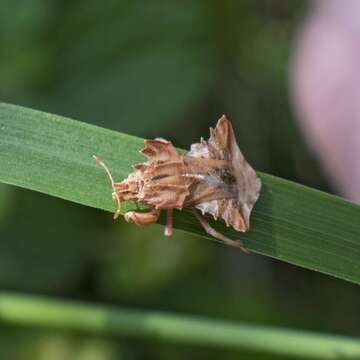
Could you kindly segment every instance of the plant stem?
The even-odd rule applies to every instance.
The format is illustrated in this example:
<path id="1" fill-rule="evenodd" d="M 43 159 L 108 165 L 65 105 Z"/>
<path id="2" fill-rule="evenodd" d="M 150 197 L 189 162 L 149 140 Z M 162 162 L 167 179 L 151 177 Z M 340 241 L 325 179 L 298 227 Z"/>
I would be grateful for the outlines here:
<path id="1" fill-rule="evenodd" d="M 338 336 L 317 334 L 310 332 L 251 325 L 226 321 L 210 320 L 198 317 L 183 316 L 151 311 L 145 311 L 86 304 L 81 302 L 58 300 L 50 298 L 6 293 L 1 293 L 0 298 L 0 322 L 7 324 L 33 326 L 74 331 L 79 331 L 101 335 L 132 336 L 139 338 L 148 338 L 161 341 L 203 346 L 253 350 L 258 352 L 287 355 L 316 359 L 360 358 L 360 341 L 354 339 Z"/>

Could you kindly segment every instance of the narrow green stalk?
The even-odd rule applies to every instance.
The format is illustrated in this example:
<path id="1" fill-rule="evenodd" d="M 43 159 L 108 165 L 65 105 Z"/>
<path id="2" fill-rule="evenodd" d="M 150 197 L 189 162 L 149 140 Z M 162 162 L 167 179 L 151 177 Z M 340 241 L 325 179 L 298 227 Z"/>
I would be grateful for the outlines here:
<path id="1" fill-rule="evenodd" d="M 129 336 L 185 344 L 219 348 L 240 349 L 259 351 L 264 353 L 284 355 L 315 359 L 360 359 L 360 340 L 330 335 L 323 335 L 310 332 L 251 325 L 226 321 L 218 321 L 195 317 L 183 316 L 151 311 L 144 311 L 87 304 L 79 302 L 58 300 L 42 297 L 4 293 L 0 297 L 0 322 L 7 324 L 34 326 L 64 330 L 79 331 L 101 335 Z"/>

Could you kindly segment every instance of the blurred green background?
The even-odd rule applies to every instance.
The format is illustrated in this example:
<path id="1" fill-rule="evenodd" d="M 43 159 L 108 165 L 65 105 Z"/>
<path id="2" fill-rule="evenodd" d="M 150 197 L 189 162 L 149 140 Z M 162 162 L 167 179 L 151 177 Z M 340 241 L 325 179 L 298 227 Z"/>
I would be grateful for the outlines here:
<path id="1" fill-rule="evenodd" d="M 256 169 L 328 191 L 328 186 L 311 154 L 307 149 L 296 126 L 288 97 L 288 64 L 294 36 L 307 4 L 301 1 L 264 0 L 258 1 L 138 1 L 0 0 L 0 100 L 59 114 L 131 134 L 149 138 L 159 136 L 171 140 L 179 147 L 187 148 L 201 136 L 207 137 L 209 129 L 224 112 L 233 121 L 241 149 Z M 148 309 L 156 309 L 260 324 L 285 326 L 359 336 L 357 312 L 360 292 L 357 286 L 254 254 L 250 256 L 214 243 L 179 232 L 169 239 L 164 237 L 161 225 L 142 230 L 119 219 L 115 225 L 110 214 L 32 192 L 0 184 L 0 287 L 4 289 Z M 48 331 L 3 327 L 0 336 L 1 357 L 6 359 L 53 360 L 178 359 L 273 359 L 268 356 L 125 339 L 108 339 Z"/>

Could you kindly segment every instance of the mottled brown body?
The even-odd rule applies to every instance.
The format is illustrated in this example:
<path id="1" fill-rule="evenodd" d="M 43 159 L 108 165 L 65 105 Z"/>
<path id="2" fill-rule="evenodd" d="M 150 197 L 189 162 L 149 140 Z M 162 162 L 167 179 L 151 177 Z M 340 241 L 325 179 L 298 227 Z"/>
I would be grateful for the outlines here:
<path id="1" fill-rule="evenodd" d="M 111 175 L 103 163 L 100 164 L 105 167 L 113 183 L 113 197 L 119 202 L 127 200 L 135 200 L 149 206 L 153 209 L 147 213 L 129 212 L 125 214 L 125 220 L 134 222 L 139 225 L 149 225 L 156 222 L 162 210 L 167 210 L 168 218 L 165 234 L 171 236 L 172 228 L 172 209 L 191 208 L 206 231 L 221 241 L 234 246 L 241 247 L 241 242 L 233 241 L 215 231 L 196 210 L 213 215 L 215 219 L 220 218 L 235 229 L 244 232 L 248 230 L 250 225 L 250 213 L 259 195 L 261 183 L 255 172 L 246 161 L 238 148 L 230 121 L 224 116 L 219 119 L 215 129 L 210 129 L 211 136 L 207 142 L 203 140 L 199 143 L 193 144 L 190 151 L 184 155 L 179 155 L 171 142 L 161 139 L 145 140 L 145 148 L 140 152 L 148 158 L 147 162 L 134 165 L 134 171 L 123 181 L 119 183 L 113 182 Z"/>

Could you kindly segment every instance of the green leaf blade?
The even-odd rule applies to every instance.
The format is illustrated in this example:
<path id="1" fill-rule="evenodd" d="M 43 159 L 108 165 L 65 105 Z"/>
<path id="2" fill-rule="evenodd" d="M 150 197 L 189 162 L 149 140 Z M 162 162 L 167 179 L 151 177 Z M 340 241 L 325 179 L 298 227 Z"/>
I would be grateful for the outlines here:
<path id="1" fill-rule="evenodd" d="M 144 160 L 138 151 L 143 145 L 142 139 L 58 116 L 7 104 L 0 104 L 0 181 L 45 193 L 85 205 L 114 212 L 115 206 L 111 198 L 111 187 L 106 175 L 92 158 L 93 153 L 97 155 L 109 166 L 116 180 L 120 181 L 128 175 L 133 164 Z M 218 230 L 233 239 L 241 239 L 252 251 L 360 284 L 360 207 L 337 197 L 273 176 L 259 173 L 263 183 L 261 195 L 252 215 L 250 233 L 243 234 L 227 227 L 220 221 L 212 223 Z M 206 237 L 200 226 L 189 211 L 176 212 L 174 227 Z M 123 210 L 134 208 L 134 204 L 127 204 Z"/>

